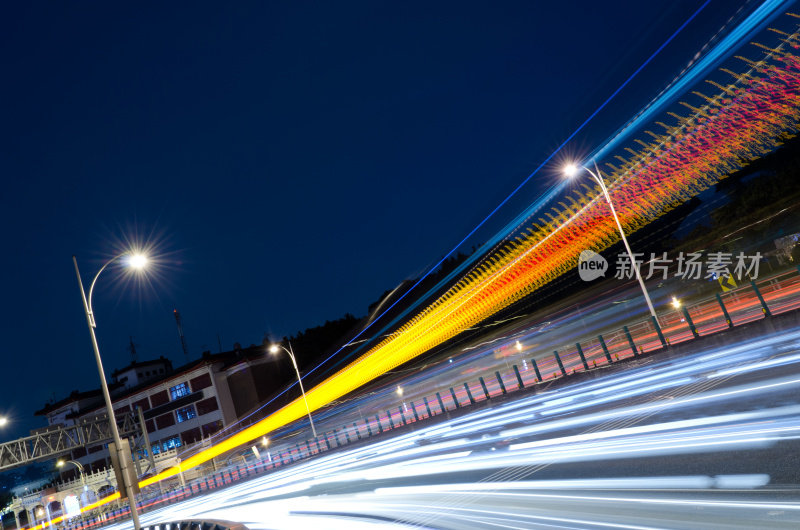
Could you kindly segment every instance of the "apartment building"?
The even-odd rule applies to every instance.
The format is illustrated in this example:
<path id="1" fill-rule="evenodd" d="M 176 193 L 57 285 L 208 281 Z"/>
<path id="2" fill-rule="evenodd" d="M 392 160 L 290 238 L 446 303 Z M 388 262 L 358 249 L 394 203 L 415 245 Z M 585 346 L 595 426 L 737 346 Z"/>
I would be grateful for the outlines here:
<path id="1" fill-rule="evenodd" d="M 279 367 L 275 366 L 276 360 L 266 355 L 264 346 L 253 346 L 215 354 L 205 352 L 200 359 L 174 369 L 170 361 L 164 357 L 130 364 L 113 372 L 109 386 L 115 413 L 121 414 L 141 408 L 154 454 L 185 447 L 200 442 L 251 413 L 267 398 Z M 46 405 L 35 414 L 46 417 L 49 426 L 74 424 L 83 420 L 105 415 L 105 407 L 101 393 L 99 389 L 80 392 L 76 391 L 56 402 Z M 109 453 L 105 442 L 73 450 L 70 458 L 82 464 L 86 472 L 95 471 L 110 467 Z M 75 466 L 67 466 L 62 473 L 63 480 L 70 478 L 77 473 Z"/>

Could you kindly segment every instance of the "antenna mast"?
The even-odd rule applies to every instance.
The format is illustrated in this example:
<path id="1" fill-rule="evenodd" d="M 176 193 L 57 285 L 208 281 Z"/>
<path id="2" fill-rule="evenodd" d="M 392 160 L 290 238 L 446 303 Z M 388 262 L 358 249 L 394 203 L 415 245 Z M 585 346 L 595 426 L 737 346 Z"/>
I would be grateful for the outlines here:
<path id="1" fill-rule="evenodd" d="M 132 336 L 129 336 L 129 350 L 131 357 L 133 365 L 137 362 L 137 354 L 135 345 L 133 341 Z"/>
<path id="2" fill-rule="evenodd" d="M 174 314 L 178 330 L 183 351 L 185 355 L 187 362 L 189 359 L 189 354 L 188 349 L 182 327 L 182 320 L 179 311 L 175 308 Z"/>

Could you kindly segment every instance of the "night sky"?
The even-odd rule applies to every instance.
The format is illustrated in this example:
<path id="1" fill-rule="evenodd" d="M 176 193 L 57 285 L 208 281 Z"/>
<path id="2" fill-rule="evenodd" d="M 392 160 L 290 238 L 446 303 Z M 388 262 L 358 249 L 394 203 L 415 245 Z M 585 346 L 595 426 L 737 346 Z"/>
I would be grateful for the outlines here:
<path id="1" fill-rule="evenodd" d="M 176 365 L 184 363 L 172 310 L 180 309 L 191 356 L 222 347 L 260 343 L 265 333 L 278 337 L 351 313 L 361 317 L 380 294 L 432 266 L 499 203 L 701 5 L 703 1 L 529 2 L 246 2 L 224 3 L 14 2 L 3 5 L 0 26 L 3 104 L 0 161 L 4 184 L 0 212 L 4 240 L 0 412 L 11 419 L 0 440 L 24 435 L 44 422 L 32 414 L 50 398 L 97 387 L 98 380 L 71 259 L 76 254 L 87 284 L 103 262 L 131 240 L 152 245 L 157 261 L 146 282 L 123 281 L 119 267 L 102 274 L 94 301 L 100 346 L 108 372 L 129 362 L 128 343 L 132 335 L 140 360 L 165 355 Z M 584 154 L 601 143 L 669 82 L 739 7 L 738 1 L 714 0 L 568 147 L 569 153 Z M 560 177 L 552 167 L 540 173 L 473 241 L 480 242 Z"/>

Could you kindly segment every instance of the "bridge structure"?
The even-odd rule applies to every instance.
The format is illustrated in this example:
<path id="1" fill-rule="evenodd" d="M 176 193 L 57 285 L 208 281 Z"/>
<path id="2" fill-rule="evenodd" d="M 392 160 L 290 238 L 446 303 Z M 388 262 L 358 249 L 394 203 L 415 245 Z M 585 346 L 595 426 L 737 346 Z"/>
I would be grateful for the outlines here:
<path id="1" fill-rule="evenodd" d="M 103 415 L 68 426 L 64 425 L 40 431 L 25 437 L 0 444 L 0 472 L 27 465 L 39 461 L 61 457 L 67 455 L 73 450 L 89 444 L 104 442 L 112 439 L 110 427 L 107 416 Z M 115 415 L 121 436 L 141 435 L 142 430 L 138 423 L 136 415 L 132 412 Z"/>
<path id="2" fill-rule="evenodd" d="M 37 490 L 28 492 L 18 497 L 14 497 L 7 511 L 14 514 L 13 520 L 14 528 L 23 528 L 49 521 L 67 513 L 70 501 L 75 506 L 83 506 L 92 503 L 117 491 L 117 483 L 115 474 L 111 468 L 106 468 L 81 474 L 67 481 Z M 165 469 L 178 463 L 177 450 L 173 449 L 154 455 L 156 471 Z M 116 506 L 111 505 L 99 513 L 99 517 L 105 517 L 105 513 Z M 5 523 L 4 528 L 10 528 L 12 522 L 9 518 Z"/>
<path id="3" fill-rule="evenodd" d="M 89 445 L 107 442 L 113 439 L 107 415 L 99 415 L 72 425 L 61 425 L 43 429 L 28 436 L 0 444 L 0 472 L 42 461 L 70 457 L 71 451 Z M 14 498 L 7 511 L 13 512 L 15 528 L 20 528 L 48 521 L 63 514 L 69 497 L 73 497 L 83 506 L 115 492 L 117 487 L 116 477 L 111 467 L 86 473 L 82 472 L 72 480 L 29 492 Z M 135 412 L 115 413 L 120 435 L 130 439 L 134 453 L 144 445 L 143 429 Z M 138 474 L 164 469 L 177 463 L 176 450 L 171 450 L 152 456 L 153 460 L 143 459 L 134 459 Z M 150 469 L 155 464 L 156 470 Z M 144 463 L 150 464 L 145 468 Z"/>

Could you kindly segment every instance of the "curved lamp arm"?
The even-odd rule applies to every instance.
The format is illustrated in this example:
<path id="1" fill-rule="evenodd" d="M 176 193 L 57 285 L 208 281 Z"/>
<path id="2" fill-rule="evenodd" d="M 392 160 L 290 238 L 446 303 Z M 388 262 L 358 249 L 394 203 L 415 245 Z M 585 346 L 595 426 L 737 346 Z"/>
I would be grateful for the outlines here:
<path id="1" fill-rule="evenodd" d="M 93 279 L 89 289 L 88 300 L 87 302 L 89 311 L 92 315 L 92 302 L 93 290 L 95 286 L 96 282 L 100 275 L 110 264 L 131 252 L 127 251 L 113 257 L 104 264 L 96 274 Z"/>
<path id="2" fill-rule="evenodd" d="M 614 207 L 613 202 L 603 180 L 599 169 L 595 162 L 595 169 L 596 173 L 587 167 L 583 166 L 577 166 L 589 173 L 601 187 L 613 218 L 616 224 L 622 241 L 627 252 L 633 269 L 638 282 L 643 293 L 644 298 L 658 332 L 661 333 L 659 326 L 658 317 L 646 288 L 644 281 L 641 276 L 639 268 L 636 264 L 633 253 L 625 235 L 624 230 Z"/>
<path id="3" fill-rule="evenodd" d="M 98 278 L 103 271 L 112 263 L 122 257 L 130 253 L 130 251 L 126 251 L 113 257 L 106 262 L 95 275 L 90 285 L 89 293 L 87 299 L 83 286 L 81 277 L 79 271 L 76 256 L 73 254 L 73 261 L 78 279 L 84 306 L 90 326 L 96 329 L 96 323 L 93 314 L 91 301 L 92 302 L 93 291 Z"/>
<path id="4" fill-rule="evenodd" d="M 316 429 L 312 418 L 310 408 L 308 404 L 302 380 L 296 360 L 292 350 L 291 349 L 291 344 L 289 341 L 289 350 L 280 343 L 274 343 L 270 349 L 279 347 L 284 350 L 290 357 L 297 376 L 297 380 L 301 390 L 301 394 L 307 410 L 307 413 L 314 438 L 317 437 Z"/>

